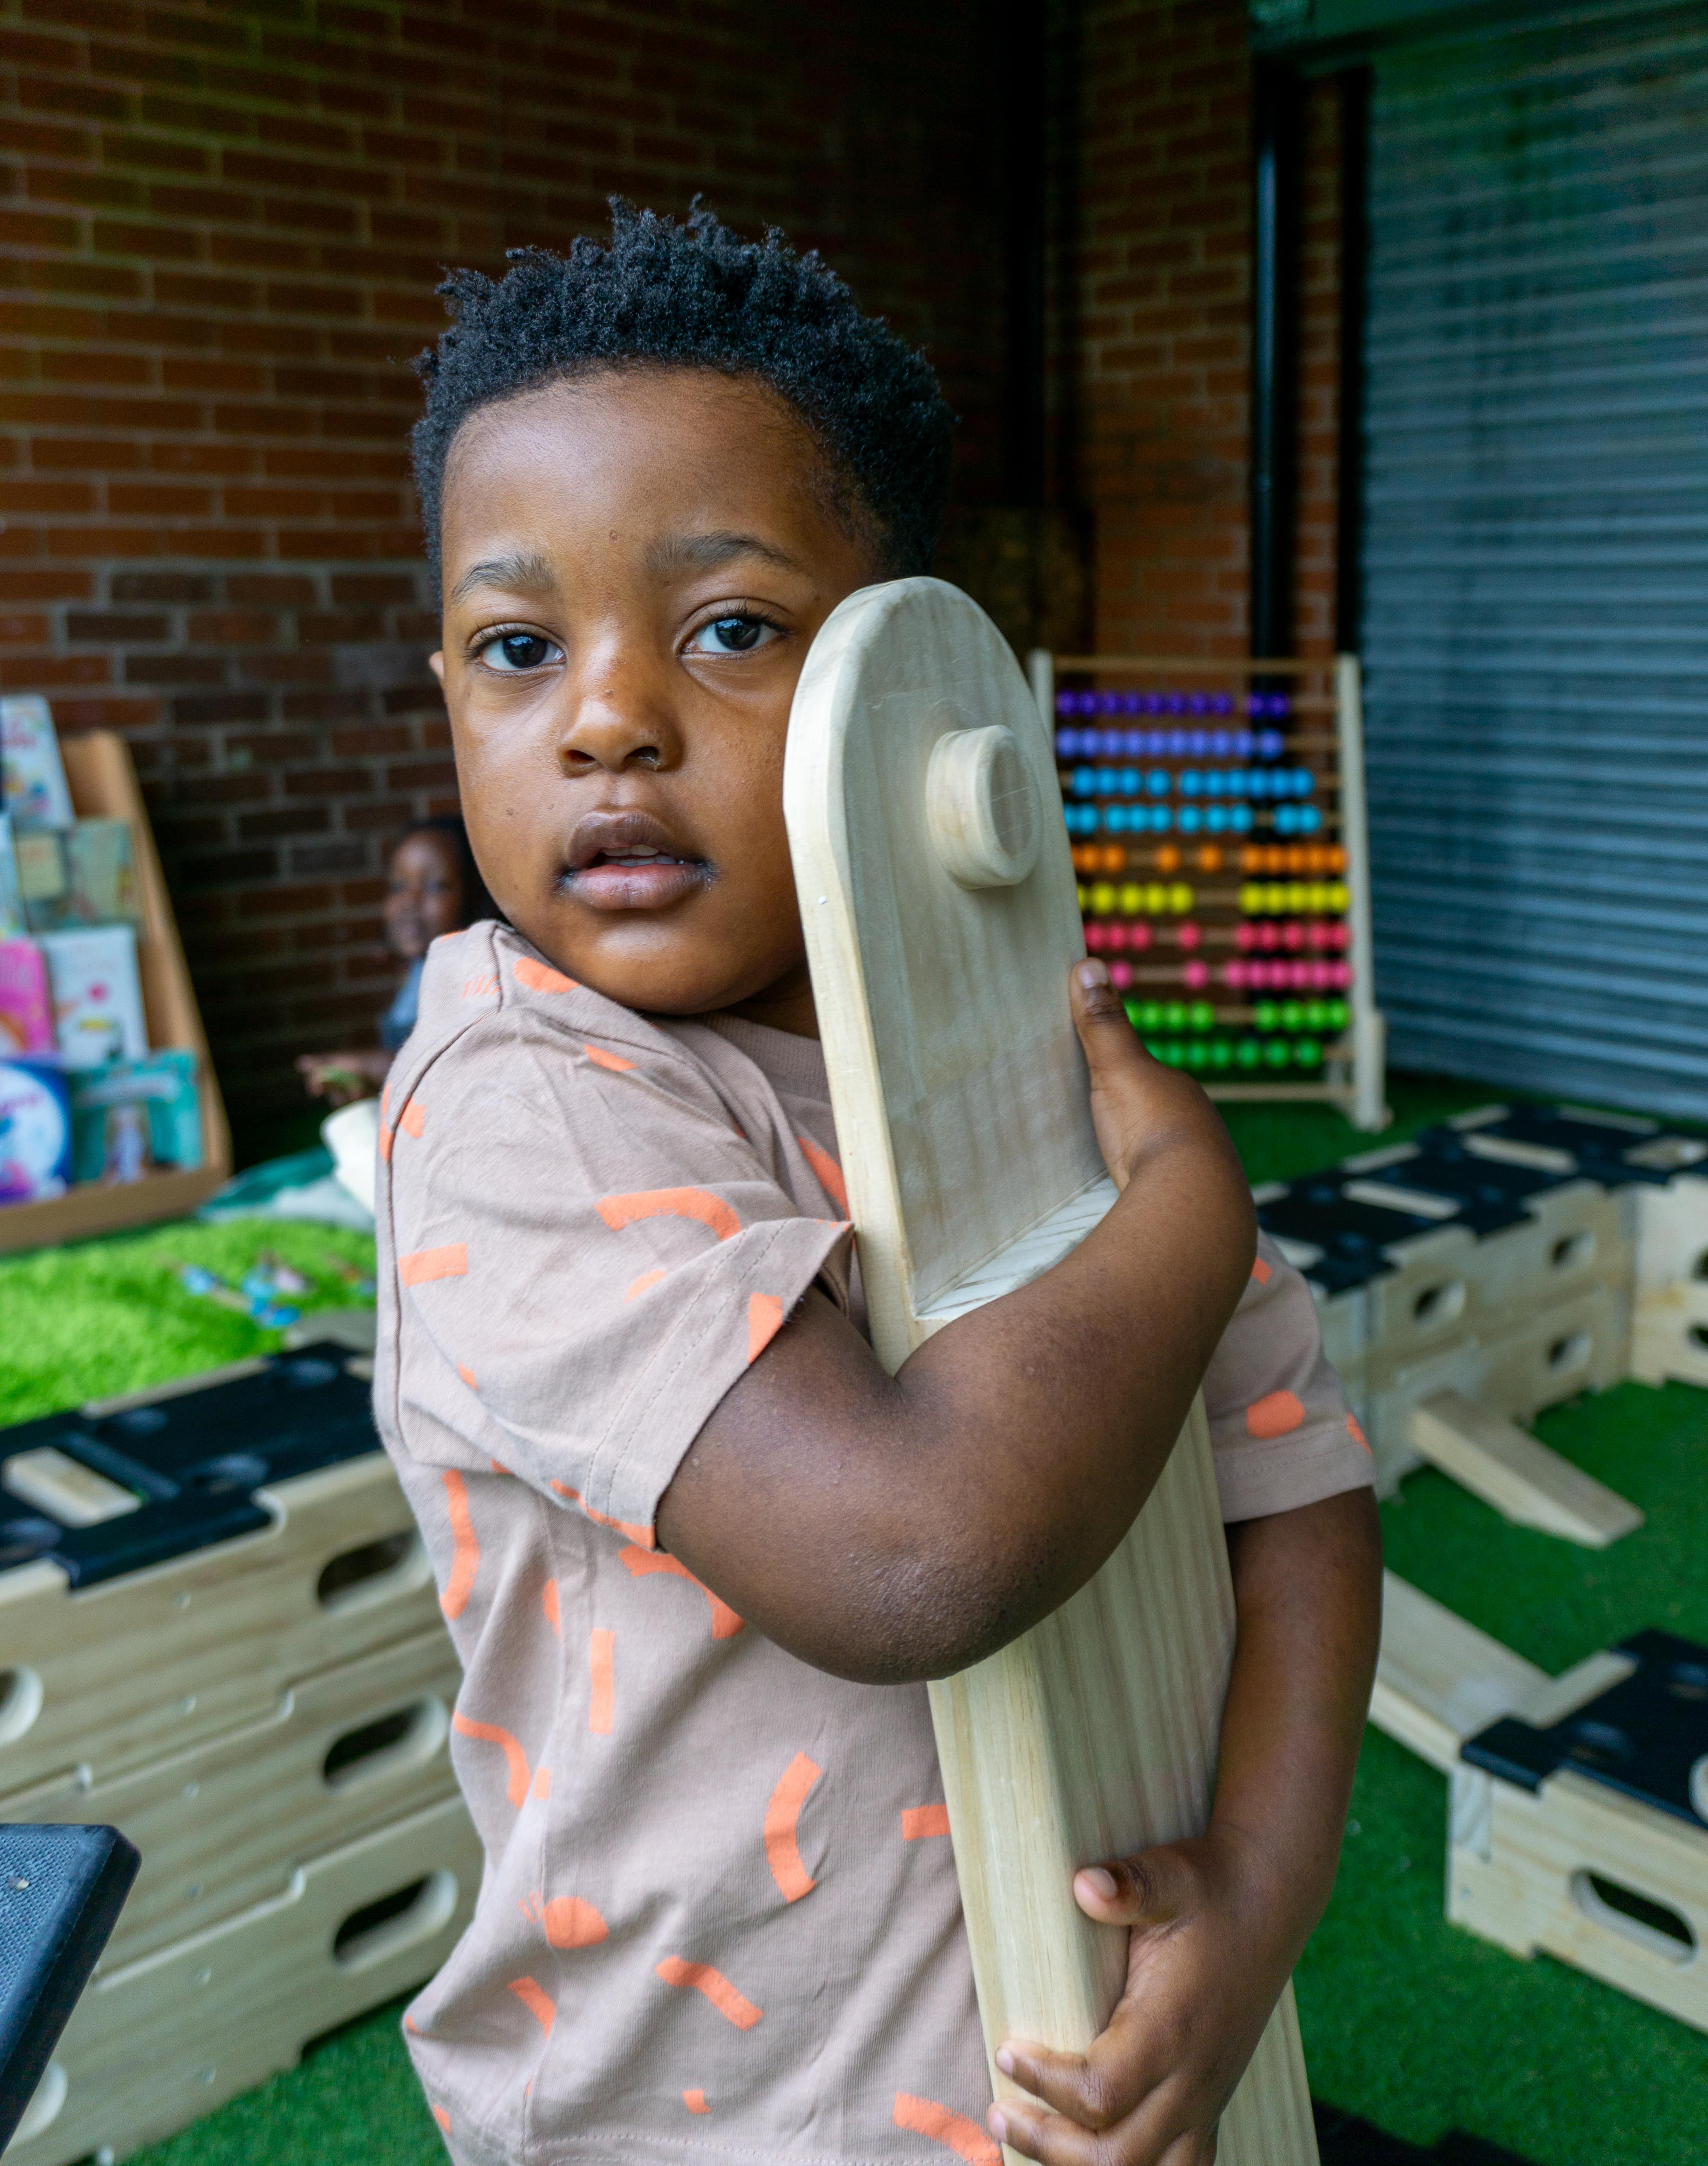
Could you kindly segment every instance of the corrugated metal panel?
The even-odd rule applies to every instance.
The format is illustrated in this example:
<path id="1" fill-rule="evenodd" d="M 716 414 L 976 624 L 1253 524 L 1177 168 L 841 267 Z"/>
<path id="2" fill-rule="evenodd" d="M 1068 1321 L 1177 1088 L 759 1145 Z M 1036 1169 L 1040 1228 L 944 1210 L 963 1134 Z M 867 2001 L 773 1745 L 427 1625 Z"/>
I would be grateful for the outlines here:
<path id="1" fill-rule="evenodd" d="M 1701 1117 L 1708 1100 L 1708 8 L 1624 3 L 1383 57 L 1373 113 L 1364 652 L 1377 980 L 1394 1064 Z"/>

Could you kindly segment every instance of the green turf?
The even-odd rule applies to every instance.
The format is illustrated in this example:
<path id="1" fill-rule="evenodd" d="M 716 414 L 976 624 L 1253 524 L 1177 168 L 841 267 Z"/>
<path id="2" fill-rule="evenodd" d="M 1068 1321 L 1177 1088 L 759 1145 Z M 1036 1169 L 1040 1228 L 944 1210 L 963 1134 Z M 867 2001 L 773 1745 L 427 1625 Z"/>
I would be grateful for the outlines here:
<path id="1" fill-rule="evenodd" d="M 1526 1964 L 1447 1926 L 1442 1915 L 1446 1784 L 1436 1772 L 1373 1731 L 1363 1755 L 1340 1883 L 1297 1981 L 1313 2087 L 1318 2095 L 1426 2146 L 1457 2126 L 1547 2166 L 1692 2166 L 1700 2160 L 1708 2039 L 1545 1957 Z M 1648 1512 L 1643 1529 L 1600 1554 L 1512 1528 L 1437 1474 L 1419 1473 L 1384 1513 L 1389 1562 L 1406 1577 L 1551 1671 L 1648 1623 L 1708 1640 L 1708 1586 L 1695 1566 L 1708 1535 L 1708 1393 L 1629 1385 L 1544 1415 L 1537 1433 Z M 258 1221 L 220 1227 L 183 1226 L 0 1263 L 0 1419 L 13 1419 L 271 1348 L 279 1339 L 182 1292 L 171 1261 L 198 1261 L 235 1281 L 266 1244 L 317 1278 L 312 1306 L 350 1306 L 349 1290 L 324 1262 L 329 1251 L 366 1268 L 372 1244 L 346 1234 Z M 425 2166 L 444 2156 L 403 2054 L 395 2005 L 360 2020 L 317 2046 L 298 2067 L 138 2157 L 154 2166 Z M 1234 1107 L 1229 1121 L 1253 1181 L 1294 1176 L 1371 1144 L 1324 1108 Z M 1393 1138 L 1491 1095 L 1469 1086 L 1394 1082 Z"/>

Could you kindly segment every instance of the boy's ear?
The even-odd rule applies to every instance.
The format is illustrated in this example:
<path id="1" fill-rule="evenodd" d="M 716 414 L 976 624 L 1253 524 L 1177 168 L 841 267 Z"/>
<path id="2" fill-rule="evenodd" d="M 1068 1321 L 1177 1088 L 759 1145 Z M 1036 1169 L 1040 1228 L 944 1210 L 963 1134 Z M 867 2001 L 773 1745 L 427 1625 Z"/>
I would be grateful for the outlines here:
<path id="1" fill-rule="evenodd" d="M 445 679 L 445 658 L 443 652 L 439 651 L 428 657 L 429 665 L 443 690 Z"/>

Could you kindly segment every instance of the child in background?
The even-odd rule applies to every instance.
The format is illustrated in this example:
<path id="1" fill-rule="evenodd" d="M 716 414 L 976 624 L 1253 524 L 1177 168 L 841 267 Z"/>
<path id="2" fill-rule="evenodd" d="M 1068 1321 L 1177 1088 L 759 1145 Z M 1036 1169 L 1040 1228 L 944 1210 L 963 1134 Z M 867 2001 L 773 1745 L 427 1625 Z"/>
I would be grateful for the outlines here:
<path id="1" fill-rule="evenodd" d="M 1076 1252 L 1031 1285 L 949 1324 L 888 1376 L 868 1345 L 780 800 L 792 692 L 814 633 L 849 592 L 928 568 L 946 478 L 952 420 L 928 367 L 777 235 L 746 246 L 700 212 L 684 228 L 619 207 L 612 246 L 521 254 L 503 282 L 455 275 L 456 325 L 424 360 L 415 470 L 444 600 L 441 674 L 475 854 L 506 917 L 435 944 L 382 1115 L 376 1415 L 428 1542 L 464 1669 L 451 1749 L 488 1858 L 473 1923 L 404 2021 L 430 2108 L 459 2166 L 944 2161 L 999 2166 L 998 2140 L 1051 2166 L 1208 2166 L 1219 2116 L 1330 1890 L 1375 1656 L 1380 1565 L 1368 1453 L 1321 1348 L 1309 1290 L 1263 1239 L 1226 1132 L 1195 1083 L 1147 1057 L 1095 960 L 1070 984 L 1100 1143 L 1121 1198 Z M 1209 1831 L 1077 1875 L 1080 1907 L 1129 1931 L 1128 1989 L 1085 2056 L 1009 2041 L 998 2060 L 1024 2091 L 993 2105 L 924 1683 L 997 1650 L 1083 1586 L 1125 1535 L 1203 1383 L 1238 1605 L 1238 1637 Z"/>
<path id="2" fill-rule="evenodd" d="M 395 997 L 378 1022 L 379 1047 L 299 1057 L 296 1063 L 309 1093 L 340 1106 L 376 1094 L 383 1084 L 393 1057 L 414 1028 L 422 969 L 429 945 L 443 934 L 461 930 L 492 910 L 460 816 L 453 814 L 418 821 L 404 831 L 390 855 L 382 913 L 388 949 L 408 966 Z"/>

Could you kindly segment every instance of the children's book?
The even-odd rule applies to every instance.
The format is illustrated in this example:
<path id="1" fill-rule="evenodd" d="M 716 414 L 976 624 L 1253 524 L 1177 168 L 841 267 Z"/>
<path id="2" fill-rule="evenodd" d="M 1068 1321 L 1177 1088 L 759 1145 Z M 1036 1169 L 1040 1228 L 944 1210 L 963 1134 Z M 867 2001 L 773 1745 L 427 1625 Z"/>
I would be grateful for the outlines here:
<path id="1" fill-rule="evenodd" d="M 39 695 L 0 698 L 0 782 L 3 782 L 3 804 L 18 831 L 32 828 L 64 829 L 72 824 L 75 816 L 48 703 Z"/>
<path id="2" fill-rule="evenodd" d="M 18 1054 L 54 1054 L 56 1043 L 45 959 L 39 944 L 26 938 L 0 940 L 0 1058 Z"/>
<path id="3" fill-rule="evenodd" d="M 40 850 L 40 864 L 31 863 L 24 905 L 31 931 L 38 932 L 75 927 L 118 923 L 140 924 L 141 914 L 130 824 L 123 818 L 82 818 L 62 833 L 40 832 L 23 838 L 32 857 Z"/>
<path id="4" fill-rule="evenodd" d="M 0 1060 L 0 1205 L 38 1201 L 64 1194 L 71 1169 L 71 1121 L 66 1079 L 55 1062 L 13 1057 Z"/>
<path id="5" fill-rule="evenodd" d="M 0 810 L 0 941 L 20 937 L 27 930 L 10 817 L 3 810 Z"/>
<path id="6" fill-rule="evenodd" d="M 78 1070 L 102 1067 L 112 1059 L 140 1060 L 147 1054 L 148 1046 L 134 929 L 120 925 L 46 932 L 40 942 L 47 959 L 58 1049 L 67 1067 Z"/>
<path id="7" fill-rule="evenodd" d="M 203 1164 L 203 1138 L 197 1054 L 187 1049 L 169 1049 L 71 1078 L 71 1098 L 73 1133 L 73 1178 L 78 1181 L 122 1182 L 138 1179 L 156 1165 L 190 1170 Z"/>

